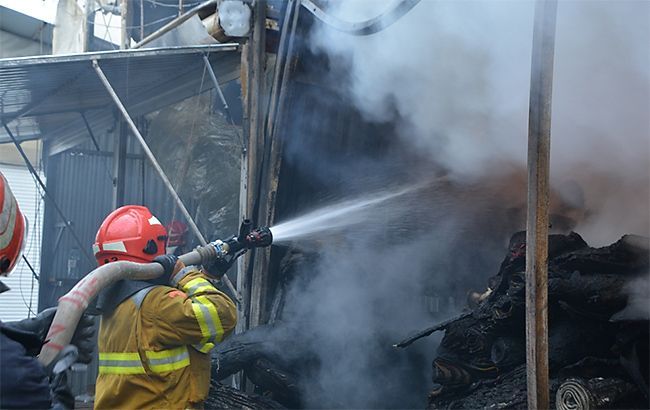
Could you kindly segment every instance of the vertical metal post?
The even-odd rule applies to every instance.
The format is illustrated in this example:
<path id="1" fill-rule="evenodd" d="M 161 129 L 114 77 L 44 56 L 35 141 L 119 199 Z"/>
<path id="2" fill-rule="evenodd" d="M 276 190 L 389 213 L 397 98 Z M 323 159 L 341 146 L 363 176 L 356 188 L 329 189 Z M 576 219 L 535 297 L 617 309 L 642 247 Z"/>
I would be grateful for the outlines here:
<path id="1" fill-rule="evenodd" d="M 114 138 L 113 167 L 113 188 L 112 205 L 114 210 L 124 205 L 125 205 L 125 186 L 126 166 L 127 146 L 128 132 L 126 124 L 124 121 L 120 121 L 118 133 L 115 134 Z"/>
<path id="2" fill-rule="evenodd" d="M 551 123 L 551 104 L 553 77 L 555 30 L 557 0 L 538 0 L 536 4 L 533 36 L 529 117 L 528 156 L 528 202 L 526 264 L 526 344 L 528 409 L 549 409 L 548 340 L 548 226 L 550 141 Z"/>
<path id="3" fill-rule="evenodd" d="M 144 31 L 144 0 L 140 0 L 140 41 L 145 38 Z"/>
<path id="4" fill-rule="evenodd" d="M 84 24 L 85 32 L 85 36 L 83 48 L 83 51 L 87 52 L 92 50 L 93 46 L 94 32 L 95 8 L 95 1 L 86 1 L 84 13 L 85 13 L 85 20 Z"/>
<path id="5" fill-rule="evenodd" d="M 121 0 L 120 3 L 121 25 L 121 30 L 120 49 L 128 49 L 130 45 L 130 41 L 128 28 L 127 23 L 128 25 L 128 0 Z"/>
<path id="6" fill-rule="evenodd" d="M 183 0 L 179 0 L 178 11 L 178 16 L 181 16 L 183 13 Z"/>

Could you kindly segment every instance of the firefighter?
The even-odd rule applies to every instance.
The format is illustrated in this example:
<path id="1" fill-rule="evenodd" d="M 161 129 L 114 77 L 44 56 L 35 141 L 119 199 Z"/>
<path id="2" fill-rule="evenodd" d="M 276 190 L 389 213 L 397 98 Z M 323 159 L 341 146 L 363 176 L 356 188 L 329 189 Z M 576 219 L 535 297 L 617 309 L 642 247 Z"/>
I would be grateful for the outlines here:
<path id="1" fill-rule="evenodd" d="M 166 230 L 145 206 L 123 206 L 112 212 L 99 227 L 93 248 L 98 264 L 102 265 L 116 261 L 128 261 L 144 263 L 157 262 L 163 266 L 166 274 L 154 281 L 121 280 L 99 294 L 98 307 L 102 313 L 99 335 L 99 372 L 96 384 L 95 409 L 131 408 L 184 409 L 201 407 L 208 394 L 210 378 L 210 350 L 234 329 L 236 322 L 236 308 L 232 301 L 209 282 L 206 274 L 191 266 L 185 266 L 173 255 L 165 255 Z"/>
<path id="2" fill-rule="evenodd" d="M 94 324 L 90 317 L 84 316 L 78 326 L 72 342 L 76 347 L 65 347 L 60 355 L 45 369 L 35 357 L 39 353 L 56 312 L 56 308 L 50 308 L 43 311 L 34 317 L 14 322 L 0 322 L 0 408 L 5 409 L 24 408 L 22 409 L 74 408 L 74 398 L 67 383 L 67 369 L 76 360 L 86 363 L 90 362 L 93 344 Z M 4 176 L 0 173 L 0 277 L 9 275 L 21 257 L 28 233 L 27 223 Z M 10 289 L 0 281 L 0 294 Z M 54 364 L 59 364 L 55 371 Z"/>
<path id="3" fill-rule="evenodd" d="M 176 220 L 172 220 L 167 227 L 168 236 L 167 245 L 167 252 L 173 255 L 180 256 L 186 252 L 186 238 L 188 230 L 187 225 L 182 222 Z"/>

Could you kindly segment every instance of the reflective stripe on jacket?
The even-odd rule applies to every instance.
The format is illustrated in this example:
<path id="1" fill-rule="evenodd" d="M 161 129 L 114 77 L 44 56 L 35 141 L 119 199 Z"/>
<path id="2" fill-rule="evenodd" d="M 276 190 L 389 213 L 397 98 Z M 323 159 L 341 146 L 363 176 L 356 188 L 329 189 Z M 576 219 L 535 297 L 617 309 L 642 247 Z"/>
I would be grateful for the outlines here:
<path id="1" fill-rule="evenodd" d="M 96 385 L 95 409 L 136 408 L 175 409 L 200 408 L 208 393 L 210 378 L 210 350 L 234 329 L 236 321 L 236 308 L 230 299 L 211 284 L 204 275 L 191 266 L 179 273 L 171 282 L 178 287 L 156 286 L 138 294 L 124 301 L 109 315 L 102 316 L 98 338 L 99 352 L 99 373 Z"/>

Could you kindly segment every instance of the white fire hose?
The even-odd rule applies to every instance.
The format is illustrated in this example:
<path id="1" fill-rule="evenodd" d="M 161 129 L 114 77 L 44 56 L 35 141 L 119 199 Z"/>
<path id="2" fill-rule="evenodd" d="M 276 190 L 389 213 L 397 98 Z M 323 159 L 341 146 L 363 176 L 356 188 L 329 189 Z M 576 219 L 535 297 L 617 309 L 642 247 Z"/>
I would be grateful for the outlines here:
<path id="1" fill-rule="evenodd" d="M 116 261 L 99 267 L 88 274 L 73 287 L 69 292 L 59 299 L 56 313 L 46 338 L 47 342 L 42 348 L 38 360 L 45 366 L 51 363 L 65 346 L 69 344 L 80 320 L 85 310 L 103 288 L 105 289 L 120 280 L 145 280 L 157 278 L 164 273 L 163 267 L 158 263 L 139 263 L 123 261 Z M 217 250 L 213 244 L 208 244 L 181 256 L 178 258 L 186 265 L 193 265 L 204 264 L 218 257 Z"/>

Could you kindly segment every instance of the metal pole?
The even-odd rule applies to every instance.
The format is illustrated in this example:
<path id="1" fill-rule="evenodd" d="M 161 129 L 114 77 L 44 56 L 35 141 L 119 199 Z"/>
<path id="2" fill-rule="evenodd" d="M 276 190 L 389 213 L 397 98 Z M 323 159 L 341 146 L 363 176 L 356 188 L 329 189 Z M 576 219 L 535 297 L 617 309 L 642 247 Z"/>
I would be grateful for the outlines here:
<path id="1" fill-rule="evenodd" d="M 127 126 L 124 121 L 120 121 L 119 125 L 118 134 L 115 135 L 114 140 L 113 165 L 113 193 L 112 202 L 113 209 L 117 209 L 121 206 L 125 205 L 125 187 L 127 144 L 128 134 Z"/>
<path id="2" fill-rule="evenodd" d="M 183 12 L 183 0 L 179 0 L 178 11 L 178 15 L 181 16 Z"/>
<path id="3" fill-rule="evenodd" d="M 144 0 L 140 0 L 140 41 L 144 39 Z"/>
<path id="4" fill-rule="evenodd" d="M 91 1 L 87 1 L 85 5 L 85 23 L 84 21 L 85 33 L 83 51 L 87 52 L 92 50 L 93 46 L 94 33 L 95 3 Z"/>
<path id="5" fill-rule="evenodd" d="M 142 147 L 145 154 L 150 160 L 152 165 L 161 178 L 164 184 L 169 191 L 172 197 L 181 211 L 193 232 L 202 245 L 206 245 L 207 242 L 201 233 L 198 227 L 189 213 L 153 154 L 130 116 L 102 70 L 99 66 L 97 60 L 93 60 L 93 66 L 99 78 L 104 85 L 114 102 L 122 114 L 127 124 Z M 237 292 L 227 276 L 223 274 L 222 281 L 230 289 L 238 301 L 241 299 L 239 293 Z"/>
<path id="6" fill-rule="evenodd" d="M 193 232 L 199 240 L 202 245 L 208 244 L 189 213 L 164 172 L 160 166 L 152 152 L 130 116 L 102 70 L 99 66 L 97 60 L 93 60 L 93 67 L 116 105 L 120 111 L 124 119 L 142 147 L 145 154 L 151 161 L 152 165 L 163 181 L 164 184 L 170 193 L 189 224 Z"/>
<path id="7" fill-rule="evenodd" d="M 160 37 L 166 33 L 179 26 L 183 23 L 188 20 L 195 15 L 202 9 L 208 6 L 212 5 L 217 4 L 219 0 L 210 0 L 196 6 L 180 16 L 166 24 L 162 27 L 149 35 L 136 44 L 131 48 L 135 49 L 140 48 L 146 44 Z"/>
<path id="8" fill-rule="evenodd" d="M 242 137 L 234 121 L 233 117 L 226 100 L 224 95 L 220 87 L 218 80 L 214 71 L 209 61 L 208 57 L 204 53 L 203 59 L 208 72 L 213 82 L 222 103 L 227 116 L 231 126 L 238 138 L 238 142 L 242 143 L 242 147 L 244 150 L 244 142 Z"/>
<path id="9" fill-rule="evenodd" d="M 63 212 L 48 191 L 26 154 L 17 140 L 6 124 L 3 124 L 4 129 L 12 140 L 32 175 L 33 175 L 45 194 L 49 199 L 66 226 L 69 230 L 75 241 L 90 263 L 94 265 L 95 261 L 90 255 L 87 250 L 87 246 L 84 246 L 79 238 L 74 231 L 70 222 L 65 216 Z"/>
<path id="10" fill-rule="evenodd" d="M 232 118 L 230 112 L 229 107 L 221 89 L 219 83 L 212 67 L 207 56 L 204 53 L 203 58 L 207 70 L 212 80 L 225 110 L 229 117 Z"/>
<path id="11" fill-rule="evenodd" d="M 120 6 L 121 22 L 121 34 L 120 49 L 128 49 L 130 44 L 130 40 L 127 26 L 128 16 L 128 0 L 121 0 Z"/>
<path id="12" fill-rule="evenodd" d="M 536 6 L 533 36 L 529 117 L 528 158 L 528 205 L 526 261 L 526 344 L 528 409 L 549 409 L 548 338 L 548 231 L 549 179 L 551 112 L 556 12 L 557 0 L 538 0 Z"/>

